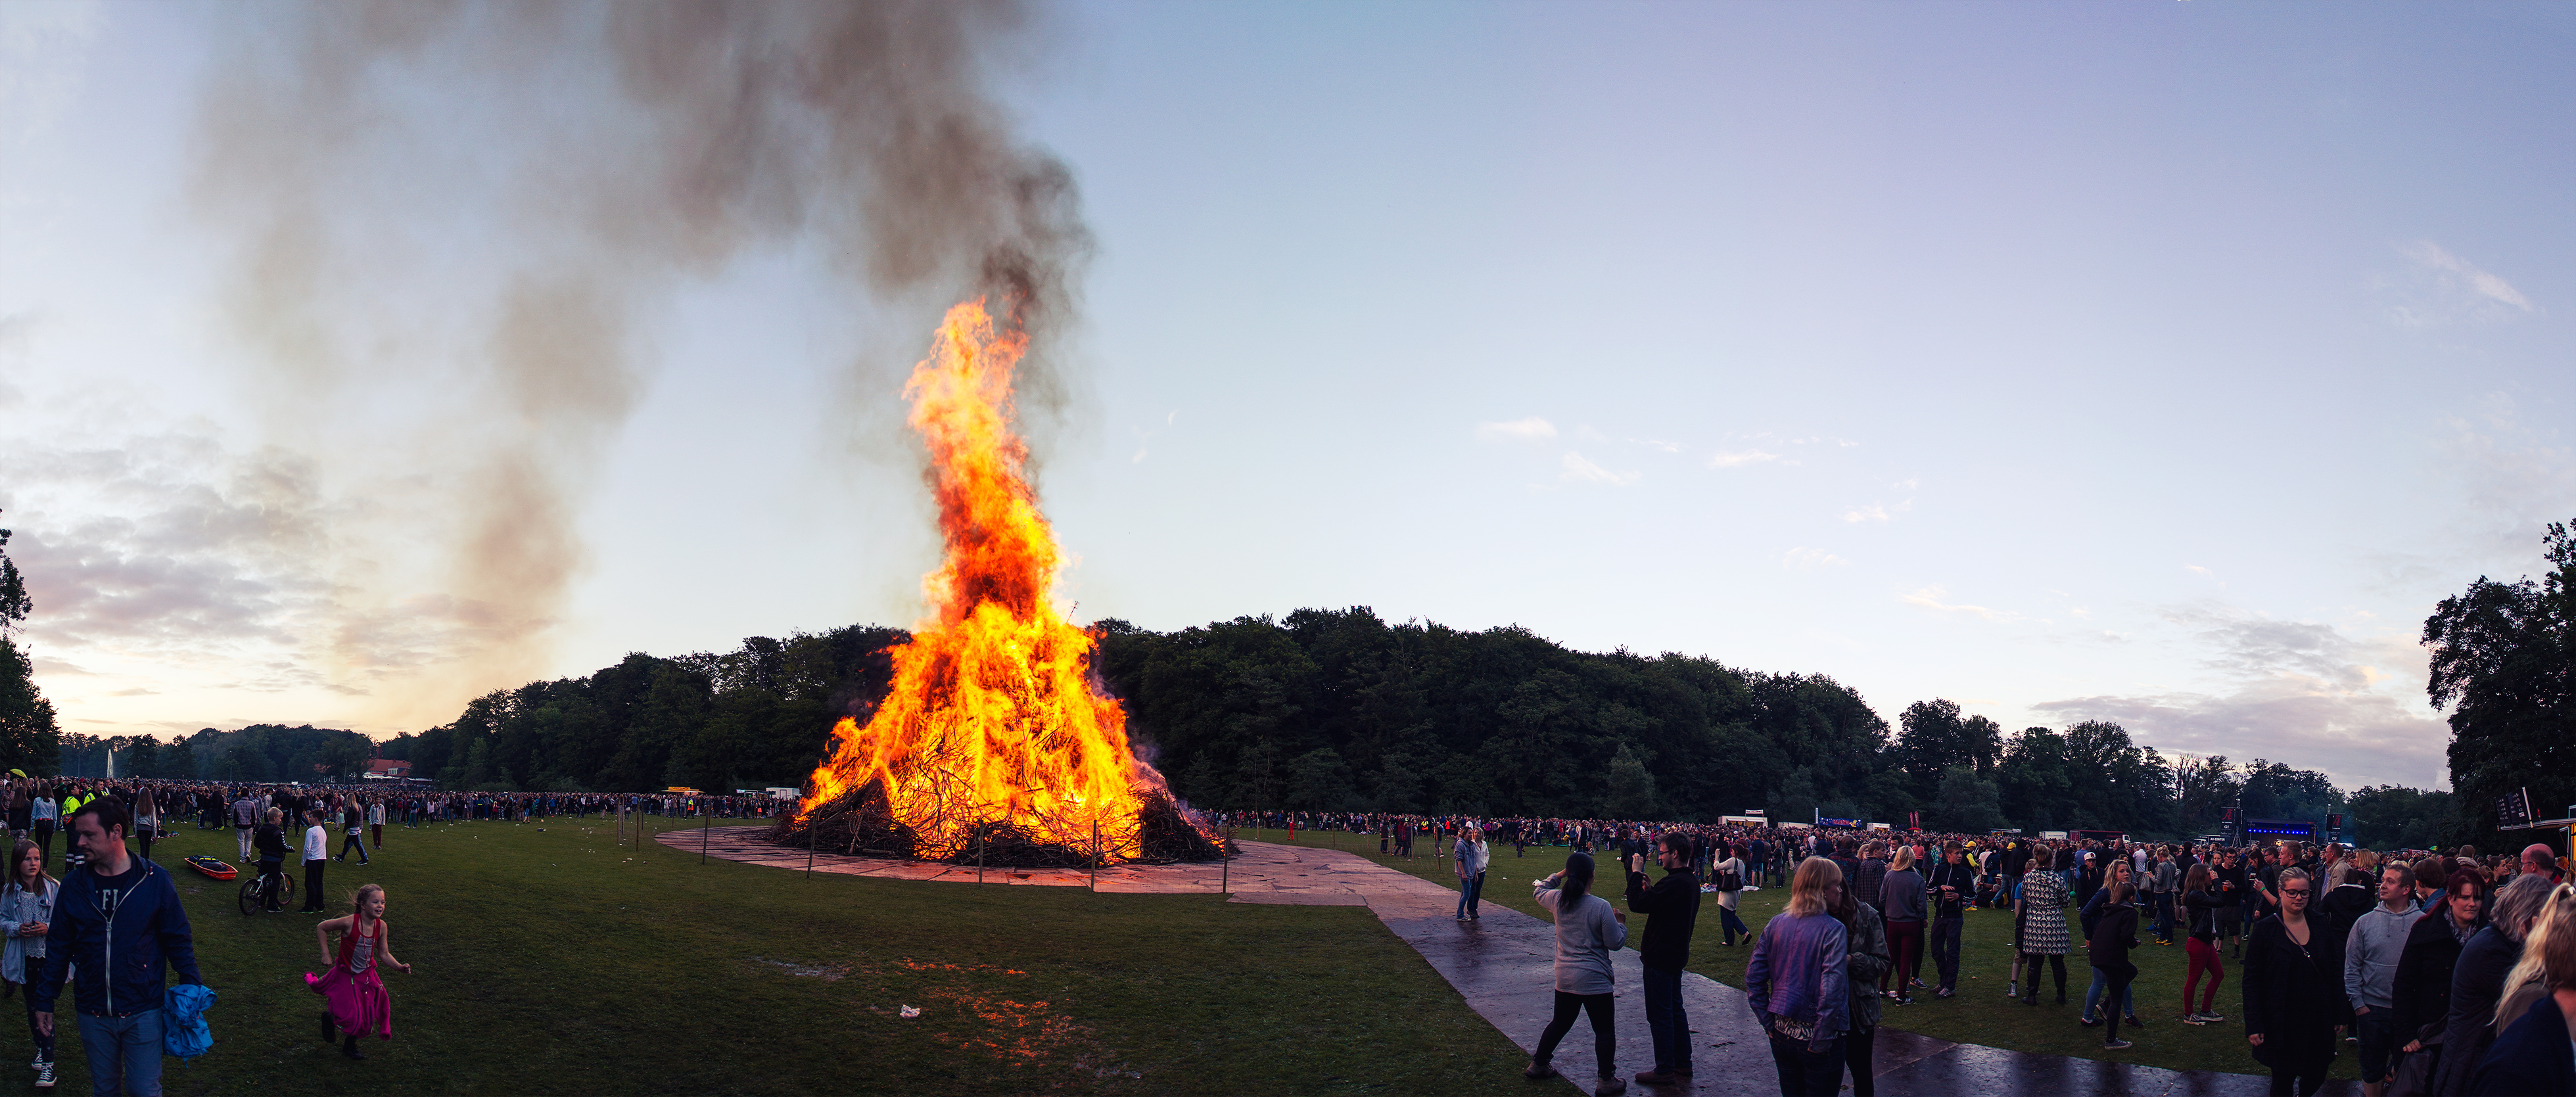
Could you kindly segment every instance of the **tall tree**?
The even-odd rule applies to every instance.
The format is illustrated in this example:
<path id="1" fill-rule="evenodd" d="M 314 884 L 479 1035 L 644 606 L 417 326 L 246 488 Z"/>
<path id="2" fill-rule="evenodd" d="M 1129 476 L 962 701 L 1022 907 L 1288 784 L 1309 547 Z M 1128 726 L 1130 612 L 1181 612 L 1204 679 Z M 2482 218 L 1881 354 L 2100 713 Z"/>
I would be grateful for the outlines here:
<path id="1" fill-rule="evenodd" d="M 51 774 L 60 770 L 61 736 L 54 707 L 33 681 L 32 659 L 19 645 L 17 637 L 22 624 L 34 609 L 21 572 L 5 550 L 13 531 L 0 528 L 0 769 L 19 768 L 31 773 Z"/>
<path id="2" fill-rule="evenodd" d="M 2540 581 L 2495 582 L 2481 576 L 2463 593 L 2445 598 L 2426 622 L 2421 642 L 2431 651 L 2428 694 L 2435 709 L 2448 708 L 2453 737 L 2447 754 L 2459 814 L 2451 836 L 2493 846 L 2528 837 L 2528 831 L 2509 836 L 2499 832 L 2496 805 L 2500 797 L 2527 789 L 2534 809 L 2545 819 L 2576 800 L 2576 543 L 2567 524 L 2552 522 L 2542 537 L 2545 558 L 2552 567 Z"/>

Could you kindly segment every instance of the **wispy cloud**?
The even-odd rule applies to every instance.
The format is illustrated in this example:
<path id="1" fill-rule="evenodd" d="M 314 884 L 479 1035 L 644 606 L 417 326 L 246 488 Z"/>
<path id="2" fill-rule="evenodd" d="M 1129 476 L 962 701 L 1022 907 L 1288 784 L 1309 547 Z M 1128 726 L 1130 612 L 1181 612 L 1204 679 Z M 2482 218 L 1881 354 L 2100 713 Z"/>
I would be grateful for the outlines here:
<path id="1" fill-rule="evenodd" d="M 1557 437 L 1557 428 L 1545 418 L 1531 416 L 1519 420 L 1483 423 L 1476 427 L 1475 435 L 1480 441 L 1495 442 L 1547 440 Z"/>
<path id="2" fill-rule="evenodd" d="M 1990 621 L 2020 620 L 2021 614 L 1976 605 L 1943 603 L 1940 599 L 1946 596 L 1946 589 L 1935 585 L 1901 597 L 1904 603 L 1923 607 L 1945 613 L 1965 614 Z"/>
<path id="3" fill-rule="evenodd" d="M 1783 555 L 1782 565 L 1784 569 L 1807 571 L 1823 568 L 1847 566 L 1851 561 L 1823 550 L 1799 547 L 1789 550 Z"/>
<path id="4" fill-rule="evenodd" d="M 1637 471 L 1612 472 L 1572 451 L 1567 451 L 1562 458 L 1560 480 L 1570 482 L 1602 483 L 1622 487 L 1641 478 L 1642 473 Z"/>
<path id="5" fill-rule="evenodd" d="M 1846 510 L 1843 515 L 1843 520 L 1849 523 L 1878 522 L 1883 523 L 1892 521 L 1894 515 L 1910 510 L 1912 500 L 1909 499 L 1892 507 L 1879 503 L 1855 507 Z"/>
<path id="6" fill-rule="evenodd" d="M 1731 452 L 1717 452 L 1708 460 L 1708 466 L 1714 468 L 1732 468 L 1784 461 L 1780 455 L 1758 450 L 1747 450 Z M 1797 462 L 1789 461 L 1791 465 Z"/>
<path id="7" fill-rule="evenodd" d="M 2448 733 L 2440 718 L 2421 706 L 2426 653 L 2400 630 L 2358 635 L 2321 622 L 2274 619 L 2220 604 L 2167 607 L 2164 620 L 2189 630 L 2202 649 L 2202 665 L 2221 677 L 2218 688 L 2070 698 L 2032 706 L 2070 720 L 2119 720 L 2137 738 L 2163 748 L 2227 754 L 2239 760 L 2258 756 L 2328 773 L 2345 785 L 2391 782 L 2430 788 L 2444 771 Z"/>
<path id="8" fill-rule="evenodd" d="M 2483 322 L 2507 319 L 2540 311 L 2520 290 L 2501 277 L 2483 269 L 2426 239 L 2398 246 L 2397 251 L 2416 266 L 2414 278 L 2381 287 L 2399 299 L 2391 308 L 2391 319 L 2401 327 L 2426 328 L 2453 322 Z"/>

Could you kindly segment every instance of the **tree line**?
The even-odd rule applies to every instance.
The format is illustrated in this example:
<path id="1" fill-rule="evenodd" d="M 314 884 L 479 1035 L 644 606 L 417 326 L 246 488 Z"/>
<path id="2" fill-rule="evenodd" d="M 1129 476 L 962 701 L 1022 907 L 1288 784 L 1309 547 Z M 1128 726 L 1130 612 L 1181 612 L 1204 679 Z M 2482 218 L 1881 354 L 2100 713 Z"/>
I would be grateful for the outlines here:
<path id="1" fill-rule="evenodd" d="M 1160 634 L 1113 618 L 1099 623 L 1095 673 L 1128 710 L 1130 736 L 1185 800 L 1206 807 L 1704 820 L 1762 809 L 1773 818 L 1860 817 L 1948 830 L 2101 828 L 2175 837 L 2219 831 L 2230 807 L 2256 818 L 2347 818 L 2346 836 L 2375 847 L 2507 842 L 2495 829 L 2494 797 L 2525 787 L 2542 818 L 2576 799 L 2576 539 L 2554 522 L 2543 539 L 2550 570 L 2539 580 L 2479 581 L 2442 603 L 2425 625 L 2432 703 L 2450 710 L 2453 793 L 2394 786 L 2340 790 L 2324 774 L 2268 760 L 2164 754 L 2104 720 L 2010 731 L 1943 698 L 1912 702 L 1891 726 L 1856 691 L 1824 674 L 1763 672 L 1690 655 L 1573 651 L 1518 626 L 1466 631 L 1426 622 L 1386 623 L 1367 607 L 1242 617 Z M 446 787 L 495 791 L 629 791 L 675 785 L 712 789 L 799 785 L 824 755 L 833 722 L 866 712 L 885 692 L 902 630 L 859 624 L 824 632 L 748 638 L 735 651 L 664 657 L 636 652 L 587 676 L 533 682 L 474 698 L 453 722 L 385 742 L 383 752 Z M 262 725 L 177 738 L 61 736 L 12 635 L 30 607 L 15 567 L 0 552 L 0 762 L 34 771 L 102 775 L 112 753 L 120 774 L 270 781 L 362 772 L 372 744 L 348 730 Z"/>

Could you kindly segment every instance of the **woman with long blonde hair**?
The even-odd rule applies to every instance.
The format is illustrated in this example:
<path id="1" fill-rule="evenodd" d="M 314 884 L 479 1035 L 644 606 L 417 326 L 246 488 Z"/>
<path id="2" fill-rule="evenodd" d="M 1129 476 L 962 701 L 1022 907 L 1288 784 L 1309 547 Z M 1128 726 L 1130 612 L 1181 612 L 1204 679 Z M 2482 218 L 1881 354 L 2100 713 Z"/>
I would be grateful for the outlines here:
<path id="1" fill-rule="evenodd" d="M 1819 856 L 1801 861 L 1793 877 L 1787 909 L 1764 925 L 1746 967 L 1746 993 L 1768 1038 L 1784 1097 L 1832 1097 L 1839 1092 L 1845 1063 L 1844 1038 L 1850 1026 L 1847 928 L 1828 911 L 1844 881 L 1840 866 Z"/>
<path id="2" fill-rule="evenodd" d="M 2510 972 L 2494 1021 L 2499 1034 L 2477 1067 L 2469 1088 L 2471 1094 L 2576 1094 L 2576 1055 L 2571 1055 L 2571 1037 L 2576 1031 L 2576 932 L 2576 887 L 2558 882 L 2541 901 L 2540 911 L 2525 936 L 2521 958 Z"/>

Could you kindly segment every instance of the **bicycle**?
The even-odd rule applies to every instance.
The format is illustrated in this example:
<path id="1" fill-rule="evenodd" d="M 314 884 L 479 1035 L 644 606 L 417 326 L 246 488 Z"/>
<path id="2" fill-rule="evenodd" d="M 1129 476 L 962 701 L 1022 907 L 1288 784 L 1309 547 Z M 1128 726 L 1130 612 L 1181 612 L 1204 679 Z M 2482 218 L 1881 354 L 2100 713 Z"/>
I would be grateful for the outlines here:
<path id="1" fill-rule="evenodd" d="M 244 916 L 254 915 L 264 908 L 262 889 L 265 874 L 255 874 L 241 886 L 238 898 L 239 909 Z M 277 899 L 282 911 L 284 903 L 292 899 L 295 886 L 293 877 L 281 868 L 276 874 L 278 885 Z"/>

